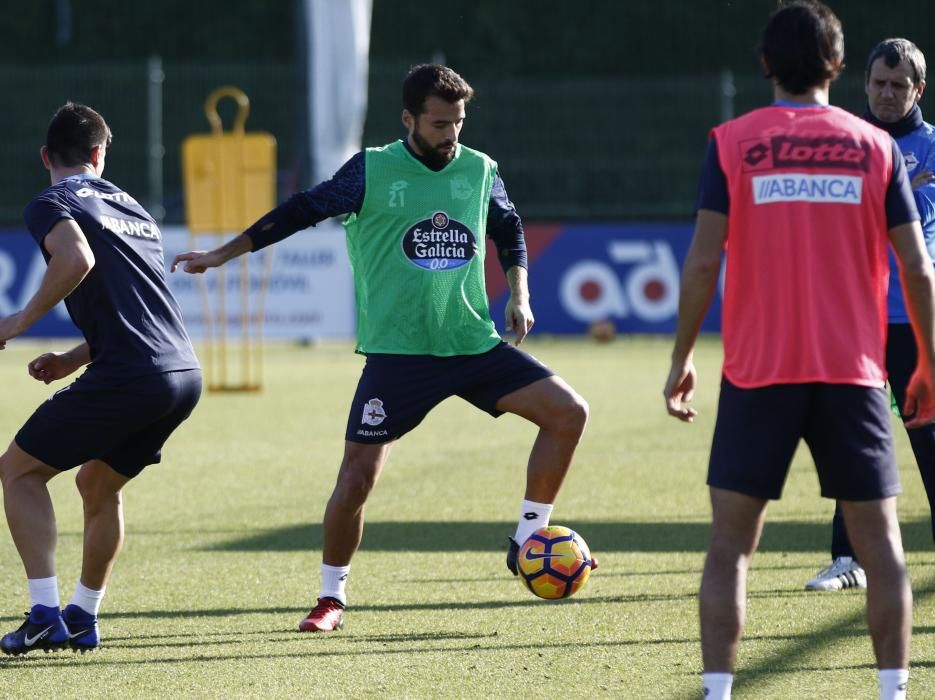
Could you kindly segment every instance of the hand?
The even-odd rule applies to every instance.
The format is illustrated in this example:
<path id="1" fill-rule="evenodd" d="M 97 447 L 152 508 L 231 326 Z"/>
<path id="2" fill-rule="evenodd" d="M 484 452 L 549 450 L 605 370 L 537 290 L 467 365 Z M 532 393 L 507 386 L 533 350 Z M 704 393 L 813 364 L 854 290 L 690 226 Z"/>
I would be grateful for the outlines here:
<path id="1" fill-rule="evenodd" d="M 901 413 L 909 419 L 904 422 L 907 429 L 912 429 L 935 423 L 935 377 L 932 370 L 927 370 L 918 366 L 910 379 L 906 392 L 906 397 Z"/>
<path id="2" fill-rule="evenodd" d="M 222 263 L 213 252 L 201 251 L 192 251 L 176 255 L 170 267 L 170 272 L 175 272 L 180 262 L 185 262 L 184 271 L 191 274 L 198 274 L 203 273 L 209 268 L 218 266 Z"/>
<path id="3" fill-rule="evenodd" d="M 664 392 L 668 414 L 690 424 L 698 413 L 695 409 L 684 404 L 692 399 L 696 380 L 696 371 L 693 364 L 690 360 L 682 364 L 673 363 L 671 370 L 665 385 Z"/>
<path id="4" fill-rule="evenodd" d="M 515 345 L 519 346 L 532 328 L 534 324 L 534 319 L 528 299 L 518 300 L 511 296 L 506 306 L 505 315 L 505 321 L 507 330 L 514 332 L 516 336 Z"/>
<path id="5" fill-rule="evenodd" d="M 916 189 L 932 182 L 935 178 L 935 174 L 928 170 L 921 170 L 911 179 L 911 185 L 912 189 Z"/>
<path id="6" fill-rule="evenodd" d="M 44 353 L 27 364 L 28 371 L 31 377 L 46 384 L 69 375 L 79 367 L 80 363 L 75 362 L 70 353 Z"/>
<path id="7" fill-rule="evenodd" d="M 5 349 L 6 341 L 23 333 L 26 329 L 21 326 L 21 312 L 17 312 L 4 318 L 0 318 L 0 350 Z"/>

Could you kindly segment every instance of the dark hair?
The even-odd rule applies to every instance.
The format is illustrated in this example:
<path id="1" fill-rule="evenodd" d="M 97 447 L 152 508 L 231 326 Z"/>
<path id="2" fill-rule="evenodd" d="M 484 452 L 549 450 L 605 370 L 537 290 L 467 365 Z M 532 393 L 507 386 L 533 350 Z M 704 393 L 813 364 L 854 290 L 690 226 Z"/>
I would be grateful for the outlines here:
<path id="1" fill-rule="evenodd" d="M 804 93 L 827 80 L 835 80 L 843 69 L 844 43 L 842 27 L 839 20 L 827 6 L 814 0 L 796 0 L 783 6 L 773 14 L 763 32 L 759 49 L 765 65 L 766 77 L 774 79 L 783 89 L 795 95 Z"/>
<path id="2" fill-rule="evenodd" d="M 51 161 L 55 166 L 70 167 L 90 163 L 92 149 L 100 145 L 109 146 L 112 139 L 112 133 L 104 119 L 98 112 L 85 105 L 69 101 L 56 111 L 49 124 L 46 139 L 46 147 Z"/>
<path id="3" fill-rule="evenodd" d="M 910 40 L 903 38 L 888 38 L 877 44 L 870 52 L 865 69 L 865 81 L 869 81 L 872 64 L 878 59 L 883 59 L 885 65 L 890 68 L 896 68 L 903 60 L 912 70 L 913 85 L 917 86 L 926 79 L 926 64 L 924 56 L 920 49 Z"/>
<path id="4" fill-rule="evenodd" d="M 434 64 L 422 64 L 411 67 L 402 85 L 402 96 L 404 108 L 415 117 L 425 111 L 425 101 L 430 96 L 440 97 L 451 104 L 463 99 L 466 104 L 470 101 L 474 93 L 473 88 L 455 71 L 445 66 Z"/>

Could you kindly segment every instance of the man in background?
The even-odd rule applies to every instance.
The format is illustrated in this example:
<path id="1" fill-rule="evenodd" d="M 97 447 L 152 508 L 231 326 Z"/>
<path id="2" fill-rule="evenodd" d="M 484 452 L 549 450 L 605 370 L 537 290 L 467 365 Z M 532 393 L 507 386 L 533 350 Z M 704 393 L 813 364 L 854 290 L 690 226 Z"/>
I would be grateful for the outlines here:
<path id="1" fill-rule="evenodd" d="M 863 118 L 888 132 L 895 140 L 902 154 L 911 184 L 929 256 L 935 257 L 935 127 L 924 121 L 919 105 L 926 83 L 926 64 L 924 55 L 914 43 L 904 38 L 890 38 L 879 43 L 869 54 L 865 74 L 865 88 L 869 103 Z M 888 381 L 898 408 L 903 406 L 909 381 L 917 360 L 916 346 L 899 279 L 899 269 L 895 258 L 891 253 L 886 359 Z M 840 505 L 836 505 L 832 526 L 831 563 L 805 584 L 806 589 L 824 591 L 866 587 L 866 574 L 849 541 Z M 906 430 L 929 501 L 933 538 L 935 538 L 935 426 L 925 426 Z"/>

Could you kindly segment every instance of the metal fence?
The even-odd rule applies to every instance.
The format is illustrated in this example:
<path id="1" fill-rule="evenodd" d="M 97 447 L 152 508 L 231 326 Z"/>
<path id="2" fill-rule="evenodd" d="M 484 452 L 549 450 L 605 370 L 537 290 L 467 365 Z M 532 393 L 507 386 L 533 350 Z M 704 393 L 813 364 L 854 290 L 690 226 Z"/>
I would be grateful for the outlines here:
<path id="1" fill-rule="evenodd" d="M 488 79 L 475 82 L 476 99 L 469 109 L 462 141 L 496 158 L 510 194 L 524 218 L 531 220 L 596 220 L 679 219 L 692 215 L 700 163 L 709 129 L 725 117 L 768 103 L 771 97 L 769 82 L 757 76 L 707 74 L 672 78 L 549 80 Z M 49 117 L 67 98 L 89 103 L 104 114 L 116 135 L 105 173 L 172 224 L 183 221 L 180 164 L 180 144 L 187 135 L 209 130 L 202 110 L 206 95 L 221 84 L 240 86 L 252 100 L 247 130 L 272 132 L 278 141 L 280 199 L 308 185 L 305 173 L 304 87 L 300 73 L 292 63 L 160 63 L 151 61 L 61 66 L 0 65 L 0 92 L 13 98 L 3 112 L 10 123 L 0 131 L 0 225 L 19 225 L 23 206 L 49 182 L 37 158 Z M 368 116 L 364 136 L 365 145 L 380 145 L 403 135 L 399 89 L 406 65 L 378 63 L 371 66 Z M 861 75 L 844 76 L 832 89 L 833 102 L 851 110 L 861 110 L 864 102 Z M 228 126 L 233 110 L 226 114 L 222 114 Z"/>
<path id="2" fill-rule="evenodd" d="M 496 159 L 509 194 L 525 218 L 543 220 L 618 220 L 675 219 L 693 216 L 700 167 L 710 129 L 726 119 L 772 101 L 771 83 L 758 75 L 735 76 L 724 73 L 677 77 L 520 81 L 505 79 L 473 82 L 476 93 L 460 137 L 464 143 L 481 150 Z M 399 86 L 405 66 L 373 66 L 365 141 L 373 145 L 401 136 Z M 832 88 L 832 102 L 848 109 L 861 111 L 865 102 L 861 75 L 843 76 Z"/>
<path id="3" fill-rule="evenodd" d="M 118 142 L 109 158 L 109 169 L 121 173 L 124 186 L 132 192 L 143 193 L 148 191 L 146 180 L 148 157 L 145 141 L 135 133 L 141 129 L 145 135 L 147 88 L 146 64 L 135 65 L 93 64 L 56 67 L 6 64 L 0 67 L 0 91 L 8 98 L 3 112 L 9 123 L 0 132 L 0 156 L 4 165 L 0 172 L 0 219 L 5 224 L 21 223 L 21 211 L 31 197 L 50 182 L 39 160 L 39 148 L 44 143 L 46 126 L 54 110 L 67 99 L 89 102 L 110 119 Z M 121 134 L 133 134 L 127 138 Z"/>
<path id="4" fill-rule="evenodd" d="M 210 131 L 203 109 L 206 96 L 216 87 L 227 84 L 238 86 L 251 98 L 251 109 L 247 124 L 247 131 L 267 131 L 277 136 L 281 191 L 292 191 L 301 186 L 302 149 L 296 143 L 304 134 L 302 123 L 303 87 L 293 63 L 243 63 L 215 64 L 165 63 L 154 59 L 136 62 L 58 66 L 0 65 L 0 92 L 11 97 L 3 112 L 9 123 L 0 130 L 0 156 L 4 165 L 0 172 L 0 225 L 20 225 L 22 209 L 31 197 L 49 184 L 38 155 L 50 117 L 67 100 L 85 102 L 104 114 L 114 134 L 114 143 L 108 152 L 105 176 L 115 181 L 169 223 L 182 223 L 184 215 L 181 187 L 181 143 L 187 135 Z M 234 112 L 233 104 L 218 105 L 226 128 L 230 127 Z"/>

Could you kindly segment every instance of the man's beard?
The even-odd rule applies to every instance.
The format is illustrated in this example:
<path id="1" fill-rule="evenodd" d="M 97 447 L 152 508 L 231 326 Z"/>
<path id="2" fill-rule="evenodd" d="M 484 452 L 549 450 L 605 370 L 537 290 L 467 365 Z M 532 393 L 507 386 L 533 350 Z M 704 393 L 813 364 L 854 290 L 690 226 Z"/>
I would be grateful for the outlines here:
<path id="1" fill-rule="evenodd" d="M 412 135 L 412 140 L 421 152 L 423 159 L 430 168 L 436 169 L 440 169 L 449 163 L 454 158 L 455 149 L 452 149 L 450 153 L 446 154 L 439 151 L 438 149 L 446 146 L 454 146 L 453 142 L 447 141 L 442 143 L 437 146 L 433 146 L 420 135 L 417 130 L 413 130 Z"/>

